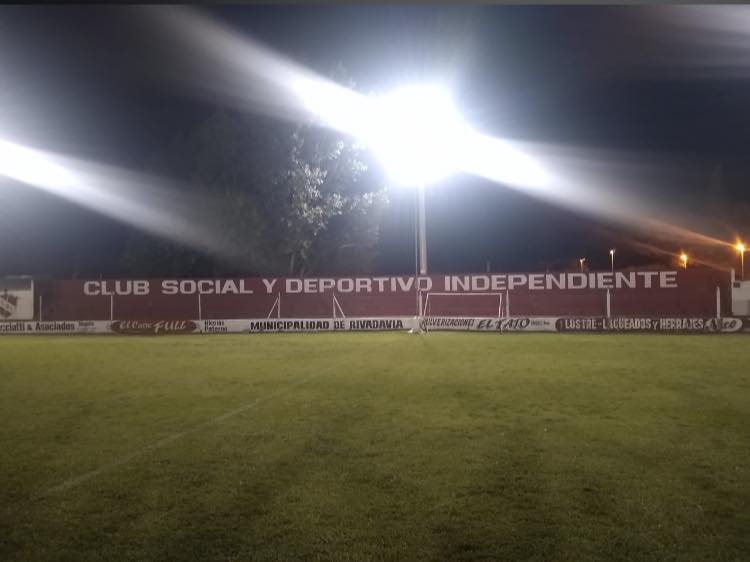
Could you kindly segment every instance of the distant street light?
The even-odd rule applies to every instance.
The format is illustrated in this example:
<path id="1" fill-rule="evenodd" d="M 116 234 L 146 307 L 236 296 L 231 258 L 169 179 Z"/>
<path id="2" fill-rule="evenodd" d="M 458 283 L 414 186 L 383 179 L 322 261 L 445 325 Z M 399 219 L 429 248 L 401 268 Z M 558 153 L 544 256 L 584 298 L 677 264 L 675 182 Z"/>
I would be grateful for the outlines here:
<path id="1" fill-rule="evenodd" d="M 583 271 L 583 267 L 584 263 L 586 260 L 586 258 L 580 258 L 579 261 L 579 265 L 581 273 Z"/>
<path id="2" fill-rule="evenodd" d="M 735 247 L 735 249 L 739 252 L 740 256 L 741 264 L 741 280 L 744 281 L 744 254 L 746 250 L 746 246 L 742 242 L 738 242 Z"/>
<path id="3" fill-rule="evenodd" d="M 684 252 L 682 252 L 679 257 L 680 261 L 682 265 L 683 269 L 687 269 L 688 259 L 688 255 Z"/>
<path id="4" fill-rule="evenodd" d="M 614 259 L 615 249 L 610 249 L 609 254 L 610 254 L 611 268 L 612 273 L 614 273 Z"/>

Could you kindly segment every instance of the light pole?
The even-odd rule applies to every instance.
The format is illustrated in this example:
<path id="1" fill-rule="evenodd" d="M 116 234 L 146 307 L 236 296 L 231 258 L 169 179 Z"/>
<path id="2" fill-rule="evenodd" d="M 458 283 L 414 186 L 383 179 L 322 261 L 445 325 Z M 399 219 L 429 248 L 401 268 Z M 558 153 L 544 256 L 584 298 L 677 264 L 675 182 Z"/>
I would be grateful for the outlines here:
<path id="1" fill-rule="evenodd" d="M 682 265 L 683 269 L 687 269 L 688 259 L 688 255 L 684 252 L 682 252 L 679 257 Z"/>
<path id="2" fill-rule="evenodd" d="M 744 254 L 746 250 L 744 243 L 740 242 L 738 242 L 735 247 L 737 251 L 738 251 L 740 255 L 741 267 L 741 280 L 744 281 Z"/>
<path id="3" fill-rule="evenodd" d="M 415 192 L 415 263 L 414 286 L 416 297 L 416 325 L 412 332 L 421 333 L 424 313 L 420 277 L 428 275 L 426 228 L 426 191 L 428 187 L 460 169 L 461 140 L 467 135 L 467 127 L 447 92 L 436 85 L 415 85 L 401 88 L 375 100 L 372 113 L 372 119 L 363 135 L 366 142 L 381 162 L 391 180 L 397 185 L 412 188 Z"/>
<path id="4" fill-rule="evenodd" d="M 427 267 L 427 252 L 426 229 L 426 188 L 424 184 L 420 184 L 417 188 L 417 217 L 416 234 L 418 242 L 418 260 L 417 275 L 415 279 L 415 288 L 418 300 L 418 311 L 420 322 L 423 316 L 423 303 L 421 295 L 420 276 L 426 276 L 428 272 Z"/>
<path id="5" fill-rule="evenodd" d="M 614 273 L 614 259 L 615 249 L 610 249 L 609 254 L 610 254 L 611 268 L 611 272 Z"/>
<path id="6" fill-rule="evenodd" d="M 583 271 L 583 267 L 584 263 L 586 260 L 586 258 L 580 258 L 579 261 L 579 268 L 582 273 Z"/>
<path id="7" fill-rule="evenodd" d="M 419 245 L 419 275 L 427 275 L 427 256 L 426 233 L 426 198 L 425 193 L 426 189 L 424 185 L 420 185 L 417 189 L 418 211 Z"/>
<path id="8" fill-rule="evenodd" d="M 421 321 L 423 314 L 421 292 L 419 282 L 420 276 L 427 275 L 427 257 L 426 234 L 426 205 L 425 186 L 422 184 L 415 189 L 415 268 L 414 283 L 416 298 L 416 310 L 419 321 L 418 327 L 415 327 L 415 331 L 421 331 Z"/>

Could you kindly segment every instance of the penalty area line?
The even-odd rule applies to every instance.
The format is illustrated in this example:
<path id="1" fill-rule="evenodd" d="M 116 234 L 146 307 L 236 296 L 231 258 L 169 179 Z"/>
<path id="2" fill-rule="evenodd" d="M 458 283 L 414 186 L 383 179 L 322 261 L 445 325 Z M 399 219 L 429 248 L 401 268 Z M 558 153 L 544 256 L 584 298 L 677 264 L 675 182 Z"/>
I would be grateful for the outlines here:
<path id="1" fill-rule="evenodd" d="M 200 423 L 188 429 L 181 431 L 160 439 L 133 452 L 85 473 L 68 479 L 61 483 L 48 489 L 33 498 L 36 499 L 67 491 L 94 478 L 103 473 L 125 465 L 138 457 L 170 444 L 180 439 L 222 422 L 257 406 L 307 383 L 323 374 L 319 373 L 290 384 L 276 391 L 267 394 L 252 401 L 211 419 Z"/>

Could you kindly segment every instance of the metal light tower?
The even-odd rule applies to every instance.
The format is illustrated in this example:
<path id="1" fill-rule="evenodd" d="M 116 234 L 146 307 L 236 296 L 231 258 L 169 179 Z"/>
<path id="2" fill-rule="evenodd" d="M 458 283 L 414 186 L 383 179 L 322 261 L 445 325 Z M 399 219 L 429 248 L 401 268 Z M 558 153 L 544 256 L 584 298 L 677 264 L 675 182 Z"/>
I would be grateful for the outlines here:
<path id="1" fill-rule="evenodd" d="M 423 316 L 421 292 L 419 282 L 420 276 L 427 275 L 427 256 L 426 233 L 426 203 L 425 186 L 422 184 L 415 189 L 415 268 L 414 283 L 416 298 L 416 311 L 420 324 L 414 331 L 421 331 L 421 319 Z"/>
<path id="2" fill-rule="evenodd" d="M 426 244 L 425 191 L 427 187 L 457 172 L 465 172 L 506 184 L 538 187 L 549 186 L 550 177 L 538 163 L 508 142 L 476 131 L 465 121 L 453 102 L 452 95 L 440 84 L 414 84 L 404 86 L 384 95 L 367 97 L 335 84 L 309 77 L 299 77 L 291 87 L 301 99 L 305 108 L 322 120 L 325 126 L 350 134 L 364 143 L 379 160 L 393 184 L 416 189 L 415 212 L 415 280 L 418 306 L 416 312 L 420 320 L 423 313 L 419 291 L 419 276 L 428 273 Z"/>
<path id="3" fill-rule="evenodd" d="M 401 88 L 378 99 L 373 111 L 378 118 L 364 136 L 385 168 L 394 184 L 413 189 L 415 193 L 415 268 L 414 281 L 417 323 L 413 331 L 420 332 L 424 313 L 420 277 L 428 275 L 426 229 L 426 191 L 428 187 L 458 170 L 460 149 L 457 145 L 466 134 L 467 127 L 447 91 L 438 86 L 424 84 Z"/>

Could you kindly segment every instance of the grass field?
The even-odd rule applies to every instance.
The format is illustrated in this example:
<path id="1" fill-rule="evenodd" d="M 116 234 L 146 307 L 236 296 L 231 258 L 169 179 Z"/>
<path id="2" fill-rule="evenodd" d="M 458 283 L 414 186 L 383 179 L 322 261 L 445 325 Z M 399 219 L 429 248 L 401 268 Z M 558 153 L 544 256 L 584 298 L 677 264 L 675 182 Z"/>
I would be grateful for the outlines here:
<path id="1" fill-rule="evenodd" d="M 629 560 L 750 560 L 750 338 L 729 336 L 507 335 L 434 333 L 425 336 L 387 333 L 152 337 L 0 337 L 0 560 Z"/>

